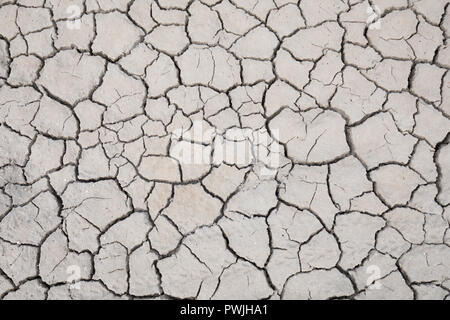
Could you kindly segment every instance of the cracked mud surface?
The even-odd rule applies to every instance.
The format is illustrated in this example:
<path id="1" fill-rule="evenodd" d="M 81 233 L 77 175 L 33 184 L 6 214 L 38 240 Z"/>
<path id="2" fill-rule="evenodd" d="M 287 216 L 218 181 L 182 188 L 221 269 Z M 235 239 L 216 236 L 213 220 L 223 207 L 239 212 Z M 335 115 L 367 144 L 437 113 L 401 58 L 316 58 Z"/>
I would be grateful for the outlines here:
<path id="1" fill-rule="evenodd" d="M 0 0 L 0 299 L 131 299 L 135 298 L 246 299 L 450 299 L 450 0 Z M 187 162 L 178 152 L 200 154 L 201 161 Z M 223 145 L 239 152 L 222 155 Z M 255 141 L 254 136 L 262 134 L 268 139 Z"/>

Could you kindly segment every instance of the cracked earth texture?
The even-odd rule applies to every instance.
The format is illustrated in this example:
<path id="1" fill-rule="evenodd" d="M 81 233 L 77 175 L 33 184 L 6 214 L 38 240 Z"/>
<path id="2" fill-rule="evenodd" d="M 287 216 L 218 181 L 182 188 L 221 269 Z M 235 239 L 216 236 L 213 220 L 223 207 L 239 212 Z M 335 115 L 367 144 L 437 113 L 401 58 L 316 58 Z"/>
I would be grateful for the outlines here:
<path id="1" fill-rule="evenodd" d="M 450 299 L 450 0 L 0 0 L 0 299 L 173 299 Z M 219 155 L 223 145 L 242 146 L 235 154 Z M 179 150 L 205 156 L 190 162 L 179 156 Z M 264 132 L 269 139 L 256 143 L 252 136 Z M 242 150 L 250 151 L 242 160 Z"/>

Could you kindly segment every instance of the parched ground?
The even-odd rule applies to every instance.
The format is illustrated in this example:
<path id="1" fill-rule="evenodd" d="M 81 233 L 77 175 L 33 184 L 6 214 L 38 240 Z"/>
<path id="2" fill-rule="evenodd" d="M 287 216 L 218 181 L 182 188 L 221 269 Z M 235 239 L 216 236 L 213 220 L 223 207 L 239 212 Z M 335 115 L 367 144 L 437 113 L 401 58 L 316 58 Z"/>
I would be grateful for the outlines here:
<path id="1" fill-rule="evenodd" d="M 450 0 L 0 0 L 0 299 L 98 299 L 125 298 L 254 299 L 450 299 Z"/>

